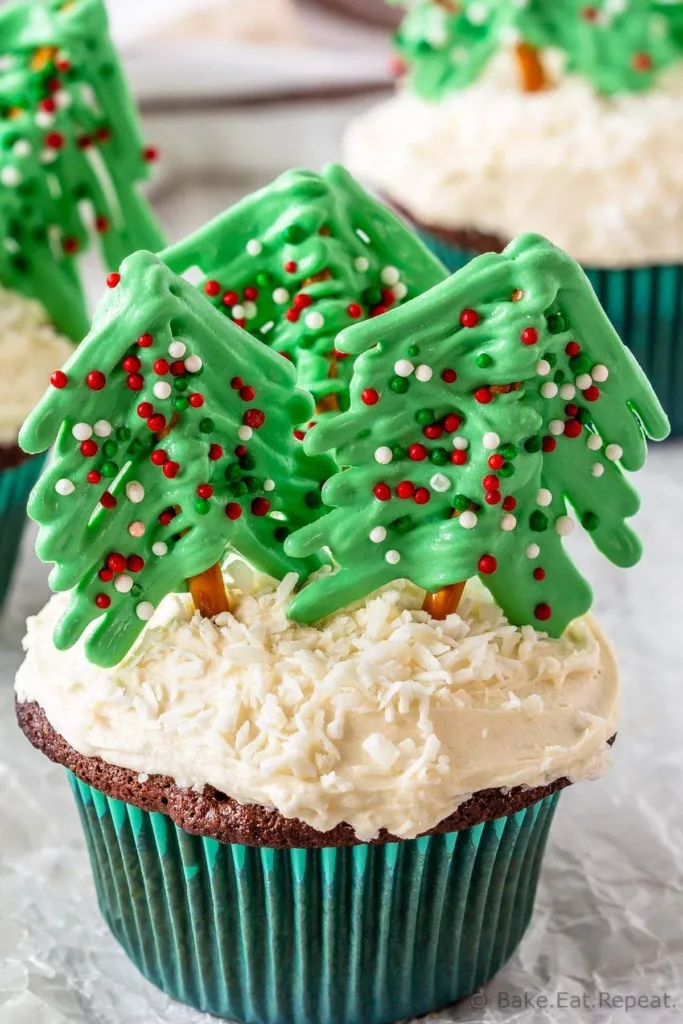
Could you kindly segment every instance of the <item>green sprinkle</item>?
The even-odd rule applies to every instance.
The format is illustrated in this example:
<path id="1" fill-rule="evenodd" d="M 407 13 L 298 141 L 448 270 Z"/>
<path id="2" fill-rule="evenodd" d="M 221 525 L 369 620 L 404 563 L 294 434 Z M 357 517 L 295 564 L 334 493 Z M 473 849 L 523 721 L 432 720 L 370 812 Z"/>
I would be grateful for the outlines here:
<path id="1" fill-rule="evenodd" d="M 265 271 L 260 271 L 256 276 L 256 281 L 257 285 L 263 288 L 270 286 L 272 279 L 270 274 Z"/>
<path id="2" fill-rule="evenodd" d="M 422 426 L 427 426 L 433 424 L 435 420 L 435 415 L 433 411 L 434 410 L 423 408 L 416 413 L 416 421 Z"/>
<path id="3" fill-rule="evenodd" d="M 193 503 L 195 512 L 199 515 L 206 515 L 210 511 L 211 505 L 210 500 L 201 498 L 196 498 Z"/>
<path id="4" fill-rule="evenodd" d="M 173 386 L 176 391 L 182 392 L 186 391 L 189 385 L 189 379 L 179 377 L 174 380 Z"/>
<path id="5" fill-rule="evenodd" d="M 283 238 L 286 243 L 295 245 L 301 243 L 306 237 L 306 231 L 299 225 L 293 224 L 288 226 L 283 233 Z"/>
<path id="6" fill-rule="evenodd" d="M 115 441 L 111 440 L 107 440 L 104 444 L 102 448 L 103 455 L 108 458 L 112 458 L 117 452 L 118 446 Z"/>
<path id="7" fill-rule="evenodd" d="M 137 455 L 142 454 L 145 450 L 146 446 L 140 438 L 134 438 L 130 446 L 130 453 L 133 455 Z"/>
<path id="8" fill-rule="evenodd" d="M 429 455 L 430 461 L 435 464 L 441 466 L 446 464 L 450 461 L 450 456 L 448 450 L 442 447 L 439 447 L 432 450 Z"/>
<path id="9" fill-rule="evenodd" d="M 128 440 L 131 436 L 131 430 L 126 426 L 122 426 L 117 429 L 116 434 L 117 439 L 122 442 Z"/>
<path id="10" fill-rule="evenodd" d="M 525 450 L 529 453 L 536 453 L 541 450 L 542 444 L 541 436 L 535 435 L 530 437 L 525 441 L 524 446 Z"/>
<path id="11" fill-rule="evenodd" d="M 582 516 L 581 523 L 584 528 L 588 531 L 594 531 L 600 526 L 600 518 L 596 513 L 589 511 Z"/>
<path id="12" fill-rule="evenodd" d="M 262 486 L 261 482 L 255 477 L 250 475 L 243 478 L 243 481 L 246 487 L 248 492 L 252 493 L 258 490 L 262 490 Z"/>
<path id="13" fill-rule="evenodd" d="M 390 527 L 400 534 L 408 533 L 412 529 L 414 524 L 412 517 L 408 516 L 399 517 L 399 518 L 390 524 Z"/>
<path id="14" fill-rule="evenodd" d="M 413 358 L 418 356 L 420 351 L 418 345 L 411 345 L 408 351 L 408 355 Z"/>
<path id="15" fill-rule="evenodd" d="M 319 491 L 308 491 L 305 496 L 305 502 L 308 507 L 312 509 L 319 509 L 322 505 L 322 499 Z"/>
<path id="16" fill-rule="evenodd" d="M 565 381 L 566 376 L 565 372 L 561 369 L 557 369 L 553 377 L 554 382 L 559 385 Z"/>
<path id="17" fill-rule="evenodd" d="M 570 319 L 560 312 L 551 314 L 547 318 L 548 331 L 553 335 L 560 334 L 570 329 Z"/>
<path id="18" fill-rule="evenodd" d="M 233 463 L 225 468 L 225 477 L 228 482 L 235 482 L 241 478 L 242 471 L 240 465 L 236 463 Z"/>
<path id="19" fill-rule="evenodd" d="M 588 373 L 591 369 L 593 364 L 591 358 L 585 353 L 580 353 L 575 356 L 571 357 L 569 361 L 569 365 L 572 371 L 577 374 Z"/>
<path id="20" fill-rule="evenodd" d="M 578 413 L 575 418 L 584 426 L 591 422 L 591 416 L 587 409 L 580 408 Z"/>
<path id="21" fill-rule="evenodd" d="M 483 353 L 478 355 L 475 360 L 477 367 L 482 368 L 487 368 L 493 365 L 494 360 L 489 354 Z"/>
<path id="22" fill-rule="evenodd" d="M 189 406 L 189 400 L 184 396 L 183 395 L 175 397 L 173 404 L 176 411 L 181 412 L 185 411 Z"/>
<path id="23" fill-rule="evenodd" d="M 457 494 L 454 498 L 452 503 L 455 510 L 459 512 L 463 512 L 469 509 L 470 503 L 470 499 L 466 496 L 462 494 Z"/>
<path id="24" fill-rule="evenodd" d="M 545 354 L 543 358 L 547 361 L 552 369 L 557 365 L 557 357 L 554 353 L 550 352 Z"/>
<path id="25" fill-rule="evenodd" d="M 536 532 L 543 532 L 547 530 L 549 524 L 548 517 L 543 512 L 536 510 L 531 514 L 529 522 L 531 529 Z"/>
<path id="26" fill-rule="evenodd" d="M 255 469 L 256 465 L 256 461 L 255 457 L 249 454 L 247 454 L 240 457 L 239 462 L 240 467 L 245 471 L 249 471 Z"/>
<path id="27" fill-rule="evenodd" d="M 103 464 L 101 468 L 101 472 L 103 477 L 111 479 L 117 476 L 119 469 L 118 465 L 112 461 L 108 461 Z"/>
<path id="28" fill-rule="evenodd" d="M 506 463 L 498 470 L 498 474 L 503 478 L 508 478 L 512 477 L 515 473 L 515 467 L 510 463 Z"/>
<path id="29" fill-rule="evenodd" d="M 369 287 L 363 291 L 362 296 L 365 303 L 370 306 L 375 306 L 380 304 L 382 300 L 382 293 L 379 288 Z"/>
<path id="30" fill-rule="evenodd" d="M 394 461 L 399 461 L 405 459 L 407 454 L 405 448 L 399 445 L 397 445 L 392 447 L 392 455 Z"/>
<path id="31" fill-rule="evenodd" d="M 290 534 L 290 530 L 285 526 L 278 526 L 274 532 L 274 539 L 279 543 L 283 543 Z"/>
<path id="32" fill-rule="evenodd" d="M 515 459 L 518 454 L 518 449 L 513 443 L 506 443 L 498 449 L 499 454 L 502 455 L 504 459 L 510 461 Z"/>
<path id="33" fill-rule="evenodd" d="M 239 481 L 232 486 L 231 491 L 234 496 L 239 497 L 246 495 L 248 493 L 248 489 L 246 485 L 243 481 Z"/>
<path id="34" fill-rule="evenodd" d="M 313 335 L 303 335 L 299 338 L 298 343 L 299 348 L 305 350 L 309 350 L 315 345 L 316 339 Z"/>
<path id="35" fill-rule="evenodd" d="M 200 421 L 199 428 L 202 433 L 212 433 L 215 429 L 215 422 L 211 417 L 206 417 Z"/>
<path id="36" fill-rule="evenodd" d="M 139 597 L 142 593 L 142 585 L 135 583 L 131 589 L 130 593 L 134 597 Z"/>
<path id="37" fill-rule="evenodd" d="M 408 379 L 399 377 L 398 376 L 391 379 L 389 386 L 392 391 L 398 394 L 405 394 L 409 388 L 409 383 Z"/>

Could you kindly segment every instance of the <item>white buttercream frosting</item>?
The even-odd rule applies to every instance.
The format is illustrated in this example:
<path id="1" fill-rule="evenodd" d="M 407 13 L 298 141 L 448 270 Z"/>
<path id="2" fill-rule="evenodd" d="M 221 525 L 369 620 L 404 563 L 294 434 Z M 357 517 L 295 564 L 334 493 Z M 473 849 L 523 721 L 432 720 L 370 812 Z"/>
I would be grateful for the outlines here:
<path id="1" fill-rule="evenodd" d="M 531 95 L 520 91 L 512 55 L 504 51 L 477 82 L 434 103 L 419 99 L 406 88 L 353 122 L 346 137 L 345 158 L 351 172 L 404 207 L 421 223 L 444 228 L 472 228 L 509 240 L 526 231 L 540 232 L 586 265 L 611 266 L 674 262 L 683 260 L 683 66 L 666 71 L 653 90 L 607 98 L 596 93 L 582 76 L 558 74 L 555 87 Z"/>
<path id="2" fill-rule="evenodd" d="M 47 386 L 51 372 L 62 365 L 73 350 L 73 346 L 54 329 L 42 304 L 19 293 L 0 287 L 0 390 L 0 444 L 15 444 L 23 421 L 39 400 Z"/>
<path id="3" fill-rule="evenodd" d="M 542 786 L 566 775 L 573 781 L 600 776 L 610 760 L 608 740 L 617 729 L 619 690 L 617 670 L 611 649 L 591 617 L 577 620 L 560 640 L 508 625 L 482 585 L 470 583 L 459 613 L 439 623 L 420 610 L 424 592 L 406 583 L 391 586 L 314 627 L 293 625 L 285 616 L 286 601 L 296 577 L 274 584 L 238 563 L 230 568 L 242 590 L 231 587 L 235 608 L 212 621 L 195 614 L 188 596 L 166 597 L 134 650 L 118 667 L 102 671 L 85 660 L 82 643 L 66 653 L 55 651 L 50 634 L 68 599 L 59 594 L 27 625 L 26 659 L 16 679 L 18 701 L 38 701 L 52 726 L 79 752 L 140 773 L 168 775 L 183 787 L 211 785 L 241 802 L 265 805 L 325 831 L 346 820 L 361 839 L 373 838 L 381 827 L 408 839 L 434 826 L 472 794 L 487 787 Z"/>

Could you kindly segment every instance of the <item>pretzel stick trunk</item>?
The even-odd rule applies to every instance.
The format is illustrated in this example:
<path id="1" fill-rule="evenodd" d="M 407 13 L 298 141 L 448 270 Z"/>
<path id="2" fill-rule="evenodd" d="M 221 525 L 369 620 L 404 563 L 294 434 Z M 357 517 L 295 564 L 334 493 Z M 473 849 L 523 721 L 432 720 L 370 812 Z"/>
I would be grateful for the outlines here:
<path id="1" fill-rule="evenodd" d="M 531 93 L 542 91 L 549 85 L 538 50 L 526 42 L 520 42 L 515 49 L 521 86 L 524 92 Z"/>

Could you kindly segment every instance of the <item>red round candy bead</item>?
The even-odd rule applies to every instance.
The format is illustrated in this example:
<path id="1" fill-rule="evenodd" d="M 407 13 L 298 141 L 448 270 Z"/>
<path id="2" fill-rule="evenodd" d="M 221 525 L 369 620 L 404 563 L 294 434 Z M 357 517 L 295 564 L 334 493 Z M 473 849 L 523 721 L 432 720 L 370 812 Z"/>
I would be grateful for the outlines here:
<path id="1" fill-rule="evenodd" d="M 569 341 L 565 347 L 565 352 L 569 357 L 573 357 L 579 354 L 581 349 L 579 344 L 575 341 Z"/>
<path id="2" fill-rule="evenodd" d="M 391 497 L 391 490 L 387 484 L 383 483 L 379 483 L 374 487 L 373 492 L 376 498 L 381 501 L 388 501 Z"/>
<path id="3" fill-rule="evenodd" d="M 100 472 L 96 470 L 90 470 L 87 475 L 87 481 L 91 484 L 96 484 L 100 483 L 102 478 Z"/>
<path id="4" fill-rule="evenodd" d="M 568 438 L 578 438 L 582 432 L 582 425 L 577 419 L 572 419 L 565 422 L 564 433 Z"/>
<path id="5" fill-rule="evenodd" d="M 462 422 L 462 418 L 456 413 L 447 414 L 443 421 L 443 428 L 447 433 L 452 433 L 458 430 Z"/>
<path id="6" fill-rule="evenodd" d="M 496 490 L 492 490 L 485 493 L 485 500 L 488 504 L 493 505 L 500 503 L 501 499 L 501 495 L 500 491 Z"/>
<path id="7" fill-rule="evenodd" d="M 216 297 L 220 293 L 221 287 L 218 281 L 211 279 L 206 282 L 204 286 L 204 290 L 206 295 L 210 297 Z"/>
<path id="8" fill-rule="evenodd" d="M 480 321 L 480 317 L 476 310 L 468 308 L 461 312 L 460 317 L 460 322 L 463 327 L 470 328 L 477 326 Z"/>
<path id="9" fill-rule="evenodd" d="M 448 368 L 442 371 L 441 377 L 444 382 L 448 384 L 454 383 L 457 379 L 457 374 L 455 370 Z"/>
<path id="10" fill-rule="evenodd" d="M 577 405 L 573 403 L 570 403 L 565 406 L 565 414 L 569 417 L 574 417 L 578 415 L 579 409 Z"/>
<path id="11" fill-rule="evenodd" d="M 497 491 L 499 488 L 499 482 L 498 478 L 494 475 L 491 474 L 484 477 L 482 483 L 485 490 L 490 491 Z"/>
<path id="12" fill-rule="evenodd" d="M 123 370 L 127 373 L 135 373 L 140 370 L 141 364 L 140 360 L 137 356 L 131 355 L 123 359 L 122 366 Z"/>
<path id="13" fill-rule="evenodd" d="M 234 451 L 236 456 L 240 458 L 247 454 L 247 449 L 245 445 L 237 445 Z"/>
<path id="14" fill-rule="evenodd" d="M 420 487 L 415 490 L 415 492 L 413 496 L 413 500 L 418 504 L 422 505 L 428 503 L 431 497 L 429 490 L 425 487 Z"/>
<path id="15" fill-rule="evenodd" d="M 220 444 L 212 443 L 209 450 L 209 459 L 213 461 L 219 460 L 223 455 L 223 448 Z"/>
<path id="16" fill-rule="evenodd" d="M 254 429 L 260 429 L 263 425 L 265 421 L 266 415 L 262 410 L 256 409 L 248 409 L 243 416 L 243 423 L 248 426 Z"/>
<path id="17" fill-rule="evenodd" d="M 144 161 L 149 163 L 158 160 L 159 156 L 159 152 L 158 147 L 152 146 L 145 146 L 142 153 Z"/>
<path id="18" fill-rule="evenodd" d="M 126 560 L 125 556 L 117 552 L 112 552 L 107 558 L 107 567 L 114 573 L 121 573 L 125 571 L 126 567 Z"/>
<path id="19" fill-rule="evenodd" d="M 538 581 L 544 580 L 546 576 L 546 571 L 542 567 L 538 567 L 533 570 L 533 578 Z"/>
<path id="20" fill-rule="evenodd" d="M 180 467 L 178 463 L 174 461 L 170 460 L 164 464 L 162 471 L 165 476 L 170 479 L 174 478 L 178 474 Z"/>
<path id="21" fill-rule="evenodd" d="M 222 301 L 225 306 L 232 307 L 239 303 L 239 297 L 238 293 L 233 290 L 227 290 L 223 296 Z"/>
<path id="22" fill-rule="evenodd" d="M 194 393 L 190 395 L 188 400 L 191 407 L 194 408 L 201 408 L 204 404 L 204 396 L 199 393 Z"/>
<path id="23" fill-rule="evenodd" d="M 269 501 L 262 497 L 256 497 L 251 504 L 251 512 L 256 516 L 264 516 L 269 512 L 271 505 Z"/>
<path id="24" fill-rule="evenodd" d="M 158 520 L 160 524 L 165 526 L 169 525 L 174 517 L 174 513 L 168 510 L 167 510 L 158 515 Z"/>
<path id="25" fill-rule="evenodd" d="M 98 452 L 98 446 L 96 442 L 91 439 L 83 441 L 80 446 L 81 454 L 85 457 L 94 457 Z"/>
<path id="26" fill-rule="evenodd" d="M 348 315 L 352 318 L 356 319 L 362 316 L 363 310 L 361 306 L 357 303 L 351 303 L 347 308 Z"/>
<path id="27" fill-rule="evenodd" d="M 543 453 L 549 453 L 553 452 L 556 448 L 557 444 L 555 438 L 547 434 L 542 440 L 542 449 Z"/>
<path id="28" fill-rule="evenodd" d="M 293 304 L 296 309 L 301 310 L 306 308 L 312 305 L 313 301 L 312 297 L 305 293 L 299 293 L 293 297 Z"/>
<path id="29" fill-rule="evenodd" d="M 147 424 L 150 430 L 155 433 L 161 432 L 166 426 L 166 417 L 159 413 L 155 413 L 147 419 Z"/>
<path id="30" fill-rule="evenodd" d="M 101 610 L 105 610 L 109 608 L 111 604 L 111 599 L 108 595 L 104 594 L 98 594 L 95 599 L 96 606 Z"/>
<path id="31" fill-rule="evenodd" d="M 172 376 L 177 377 L 181 376 L 185 371 L 185 364 L 183 360 L 174 360 L 170 365 L 170 372 Z"/>
<path id="32" fill-rule="evenodd" d="M 151 452 L 150 459 L 154 465 L 158 466 L 162 466 L 168 461 L 168 457 L 166 452 L 160 449 L 158 449 Z"/>
<path id="33" fill-rule="evenodd" d="M 547 603 L 541 602 L 535 608 L 534 613 L 536 618 L 542 621 L 546 621 L 551 618 L 552 612 L 550 607 Z"/>
<path id="34" fill-rule="evenodd" d="M 382 300 L 384 305 L 389 307 L 395 303 L 396 299 L 395 293 L 392 290 L 387 288 L 388 289 L 382 289 Z"/>
<path id="35" fill-rule="evenodd" d="M 242 513 L 242 508 L 238 503 L 232 502 L 226 506 L 225 511 L 226 517 L 232 520 L 235 520 L 239 519 Z"/>
<path id="36" fill-rule="evenodd" d="M 364 404 L 372 406 L 376 404 L 379 400 L 379 394 L 375 389 L 369 388 L 363 391 L 361 395 L 361 399 Z"/>
<path id="37" fill-rule="evenodd" d="M 213 496 L 214 490 L 213 486 L 209 484 L 203 484 L 198 486 L 196 492 L 198 497 L 205 499 L 209 499 Z"/>
<path id="38" fill-rule="evenodd" d="M 284 270 L 288 273 L 295 273 L 297 269 L 297 263 L 294 261 L 287 261 L 284 265 Z"/>
<path id="39" fill-rule="evenodd" d="M 231 379 L 231 388 L 235 390 L 240 390 L 243 386 L 243 381 L 241 377 L 237 376 Z"/>
<path id="40" fill-rule="evenodd" d="M 511 512 L 515 510 L 517 506 L 517 501 L 513 496 L 508 496 L 503 500 L 502 507 L 506 512 Z"/>
<path id="41" fill-rule="evenodd" d="M 428 453 L 427 448 L 421 444 L 414 444 L 409 447 L 408 452 L 409 458 L 414 461 L 422 461 L 427 457 Z"/>
<path id="42" fill-rule="evenodd" d="M 45 137 L 45 143 L 48 148 L 55 149 L 61 149 L 64 144 L 64 136 L 58 132 L 50 132 Z"/>
<path id="43" fill-rule="evenodd" d="M 480 388 L 474 391 L 474 397 L 477 402 L 481 404 L 489 404 L 493 399 L 493 393 L 487 388 Z"/>
<path id="44" fill-rule="evenodd" d="M 247 385 L 242 387 L 239 392 L 239 395 L 242 400 L 246 402 L 250 402 L 254 400 L 255 396 L 255 391 L 253 387 Z"/>
<path id="45" fill-rule="evenodd" d="M 139 554 L 131 554 L 127 559 L 126 565 L 128 570 L 133 573 L 139 573 L 145 566 L 144 560 Z"/>
<path id="46" fill-rule="evenodd" d="M 244 291 L 244 295 L 246 300 L 251 301 L 255 301 L 258 297 L 259 293 L 257 288 L 253 286 L 247 286 Z"/>
<path id="47" fill-rule="evenodd" d="M 412 497 L 415 491 L 415 488 L 412 482 L 408 481 L 402 481 L 397 485 L 396 490 L 397 496 L 402 499 L 408 499 Z"/>
<path id="48" fill-rule="evenodd" d="M 130 373 L 127 378 L 127 387 L 133 391 L 140 391 L 144 386 L 144 380 L 143 376 L 137 373 Z"/>
<path id="49" fill-rule="evenodd" d="M 455 465 L 463 465 L 467 463 L 468 459 L 468 453 L 464 450 L 458 449 L 453 451 L 451 455 L 451 462 Z"/>
<path id="50" fill-rule="evenodd" d="M 100 504 L 104 507 L 108 509 L 112 509 L 117 506 L 117 501 L 115 497 L 109 491 L 105 491 L 100 498 Z"/>
<path id="51" fill-rule="evenodd" d="M 96 217 L 95 222 L 95 227 L 97 232 L 102 234 L 108 232 L 110 225 L 109 220 L 105 215 L 101 215 Z"/>
<path id="52" fill-rule="evenodd" d="M 114 573 L 108 568 L 102 568 L 98 573 L 98 578 L 103 582 L 107 583 L 112 581 Z"/>
<path id="53" fill-rule="evenodd" d="M 111 273 L 107 276 L 106 281 L 107 286 L 111 289 L 115 288 L 119 283 L 121 279 L 121 275 L 117 273 Z"/>
<path id="54" fill-rule="evenodd" d="M 166 375 L 169 371 L 170 367 L 168 361 L 164 359 L 159 359 L 154 362 L 153 366 L 154 372 L 158 375 Z"/>
<path id="55" fill-rule="evenodd" d="M 298 440 L 303 440 L 305 436 L 305 433 L 299 429 L 297 429 L 293 431 L 293 436 Z"/>
<path id="56" fill-rule="evenodd" d="M 153 406 L 148 402 L 141 402 L 137 407 L 137 413 L 140 418 L 146 419 L 150 417 L 153 412 Z"/>
<path id="57" fill-rule="evenodd" d="M 495 557 L 489 554 L 485 554 L 479 559 L 478 566 L 479 572 L 486 575 L 494 573 L 497 568 L 497 561 Z"/>
<path id="58" fill-rule="evenodd" d="M 62 389 L 67 386 L 68 380 L 67 375 L 61 370 L 55 370 L 50 377 L 50 382 L 52 386 L 58 389 Z"/>
<path id="59" fill-rule="evenodd" d="M 600 396 L 600 392 L 599 388 L 595 385 L 591 385 L 583 392 L 583 396 L 585 400 L 592 402 L 598 400 Z"/>
<path id="60" fill-rule="evenodd" d="M 494 453 L 489 457 L 488 461 L 488 465 L 491 469 L 498 470 L 504 465 L 504 458 L 500 454 Z"/>
<path id="61" fill-rule="evenodd" d="M 388 307 L 383 304 L 375 306 L 370 313 L 371 317 L 376 317 L 382 315 L 388 311 Z"/>
<path id="62" fill-rule="evenodd" d="M 153 339 L 152 335 L 148 333 L 145 333 L 139 337 L 137 342 L 138 346 L 142 348 L 146 348 L 151 347 L 153 343 Z"/>
<path id="63" fill-rule="evenodd" d="M 527 327 L 522 331 L 520 336 L 523 344 L 528 345 L 533 345 L 538 342 L 539 336 L 537 329 L 533 327 Z"/>
<path id="64" fill-rule="evenodd" d="M 88 373 L 86 377 L 86 385 L 92 390 L 98 391 L 103 389 L 106 384 L 106 376 L 100 371 L 95 370 Z"/>
<path id="65" fill-rule="evenodd" d="M 294 308 L 291 308 L 286 311 L 285 315 L 286 319 L 290 322 L 296 322 L 300 319 L 300 314 L 298 310 Z"/>
<path id="66" fill-rule="evenodd" d="M 431 424 L 423 428 L 423 433 L 428 439 L 433 440 L 439 439 L 443 434 L 443 427 L 439 424 Z"/>

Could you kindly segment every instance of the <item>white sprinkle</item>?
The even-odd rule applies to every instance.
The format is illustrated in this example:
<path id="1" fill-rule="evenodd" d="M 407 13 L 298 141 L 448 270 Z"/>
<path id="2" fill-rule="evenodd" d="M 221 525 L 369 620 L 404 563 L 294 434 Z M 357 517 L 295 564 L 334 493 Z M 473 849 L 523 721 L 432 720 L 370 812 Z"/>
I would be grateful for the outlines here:
<path id="1" fill-rule="evenodd" d="M 540 552 L 540 548 L 538 544 L 532 542 L 526 549 L 526 557 L 532 560 L 538 558 Z"/>
<path id="2" fill-rule="evenodd" d="M 156 397 L 161 400 L 167 399 L 171 394 L 171 385 L 166 381 L 159 381 L 153 385 L 153 392 Z"/>
<path id="3" fill-rule="evenodd" d="M 587 373 L 579 374 L 575 379 L 576 386 L 581 390 L 584 391 L 592 385 L 593 381 L 591 375 Z"/>
<path id="4" fill-rule="evenodd" d="M 203 364 L 201 358 L 196 355 L 190 355 L 185 361 L 185 366 L 188 372 L 194 373 L 198 372 L 201 368 Z"/>
<path id="5" fill-rule="evenodd" d="M 393 287 L 394 294 L 396 299 L 400 301 L 405 298 L 408 292 L 408 288 L 403 282 L 399 282 Z"/>
<path id="6" fill-rule="evenodd" d="M 433 368 L 425 364 L 421 364 L 416 368 L 415 373 L 416 379 L 421 382 L 428 382 L 433 377 Z"/>
<path id="7" fill-rule="evenodd" d="M 437 473 L 430 479 L 430 485 L 435 492 L 443 493 L 449 490 L 451 485 L 450 481 L 446 475 L 441 473 Z"/>
<path id="8" fill-rule="evenodd" d="M 454 448 L 458 450 L 465 450 L 469 447 L 469 443 L 468 439 L 462 436 L 454 436 L 452 443 Z"/>
<path id="9" fill-rule="evenodd" d="M 270 332 L 275 325 L 275 321 L 271 320 L 261 326 L 260 331 L 261 334 L 266 334 Z"/>
<path id="10" fill-rule="evenodd" d="M 87 440 L 91 438 L 93 433 L 93 429 L 89 424 L 83 423 L 76 423 L 72 429 L 72 434 L 76 440 L 81 441 Z"/>
<path id="11" fill-rule="evenodd" d="M 138 539 L 144 536 L 146 528 L 144 523 L 141 521 L 135 521 L 129 525 L 128 530 L 129 534 L 133 537 Z"/>
<path id="12" fill-rule="evenodd" d="M 382 733 L 372 733 L 362 743 L 363 748 L 370 758 L 377 764 L 387 770 L 391 768 L 400 756 L 400 752 L 398 748 L 387 736 Z"/>
<path id="13" fill-rule="evenodd" d="M 541 488 L 538 492 L 536 498 L 536 502 L 539 506 L 543 507 L 548 506 L 552 503 L 552 495 L 551 491 L 545 488 Z"/>
<path id="14" fill-rule="evenodd" d="M 559 390 L 559 394 L 562 399 L 566 401 L 571 401 L 575 397 L 576 393 L 576 389 L 573 384 L 569 383 L 565 383 L 560 386 Z"/>
<path id="15" fill-rule="evenodd" d="M 110 422 L 106 420 L 98 420 L 94 425 L 94 433 L 100 437 L 108 437 L 112 431 L 112 426 Z"/>
<path id="16" fill-rule="evenodd" d="M 548 427 L 550 434 L 558 436 L 564 433 L 564 421 L 557 419 L 549 421 Z"/>
<path id="17" fill-rule="evenodd" d="M 47 111 L 41 110 L 35 114 L 35 122 L 38 127 L 45 128 L 50 127 L 54 122 L 54 116 Z M 54 155 L 57 155 L 55 151 Z"/>
<path id="18" fill-rule="evenodd" d="M 540 376 L 546 376 L 550 373 L 551 369 L 550 363 L 547 360 L 543 359 L 537 363 L 536 368 L 536 374 Z"/>
<path id="19" fill-rule="evenodd" d="M 147 782 L 150 777 L 148 773 L 143 772 L 137 776 L 137 780 L 139 784 L 143 784 Z"/>
<path id="20" fill-rule="evenodd" d="M 253 435 L 253 429 L 245 424 L 238 429 L 238 437 L 240 440 L 247 441 L 251 439 Z"/>
<path id="21" fill-rule="evenodd" d="M 235 320 L 240 319 L 246 319 L 246 315 L 245 306 L 242 304 L 235 304 L 231 310 L 231 315 Z"/>
<path id="22" fill-rule="evenodd" d="M 374 455 L 375 461 L 384 465 L 389 464 L 393 458 L 392 450 L 387 446 L 380 446 L 375 450 Z"/>
<path id="23" fill-rule="evenodd" d="M 414 370 L 414 366 L 412 362 L 406 359 L 402 359 L 397 361 L 394 366 L 394 371 L 398 376 L 406 378 L 410 376 Z"/>
<path id="24" fill-rule="evenodd" d="M 252 239 L 247 242 L 246 250 L 249 255 L 256 256 L 262 253 L 262 245 L 260 241 L 256 239 Z"/>
<path id="25" fill-rule="evenodd" d="M 369 534 L 369 538 L 372 542 L 377 544 L 382 542 L 386 539 L 387 533 L 386 528 L 382 526 L 376 526 L 371 530 Z"/>
<path id="26" fill-rule="evenodd" d="M 559 390 L 557 384 L 551 381 L 549 381 L 544 383 L 541 387 L 540 391 L 542 396 L 547 399 L 551 399 L 557 396 Z"/>
<path id="27" fill-rule="evenodd" d="M 369 260 L 364 256 L 358 256 L 354 261 L 354 265 L 356 270 L 362 273 L 367 271 L 370 265 Z"/>
<path id="28" fill-rule="evenodd" d="M 587 441 L 586 443 L 590 450 L 596 451 L 601 449 L 603 443 L 600 435 L 592 433 L 588 435 Z"/>
<path id="29" fill-rule="evenodd" d="M 168 545 L 160 540 L 152 545 L 152 552 L 158 557 L 162 557 L 166 555 L 168 551 Z"/>
<path id="30" fill-rule="evenodd" d="M 483 435 L 482 442 L 484 448 L 488 450 L 493 450 L 500 446 L 501 441 L 500 436 L 494 432 L 488 432 Z"/>
<path id="31" fill-rule="evenodd" d="M 383 268 L 380 275 L 383 283 L 390 287 L 398 283 L 400 279 L 400 272 L 395 266 L 388 266 Z"/>
<path id="32" fill-rule="evenodd" d="M 603 463 L 596 463 L 591 467 L 591 472 L 594 477 L 601 477 L 604 473 L 605 469 Z"/>
<path id="33" fill-rule="evenodd" d="M 186 346 L 183 342 L 179 341 L 173 341 L 169 346 L 169 355 L 174 358 L 180 358 L 185 355 L 186 351 Z"/>
<path id="34" fill-rule="evenodd" d="M 465 510 L 458 518 L 461 526 L 466 529 L 472 529 L 477 525 L 478 519 L 475 513 L 470 510 Z"/>
<path id="35" fill-rule="evenodd" d="M 250 301 L 246 301 L 244 304 L 244 316 L 247 320 L 251 320 L 255 318 L 258 314 L 258 307 L 254 302 Z"/>
<path id="36" fill-rule="evenodd" d="M 32 147 L 27 139 L 20 139 L 15 144 L 12 150 L 14 155 L 20 158 L 30 156 L 32 152 Z"/>
<path id="37" fill-rule="evenodd" d="M 145 496 L 145 491 L 143 485 L 137 481 L 132 481 L 126 484 L 126 497 L 133 503 L 139 503 L 143 501 Z"/>
<path id="38" fill-rule="evenodd" d="M 18 169 L 11 165 L 9 165 L 0 170 L 0 182 L 7 187 L 13 187 L 19 185 L 22 179 Z"/>
<path id="39" fill-rule="evenodd" d="M 124 594 L 130 592 L 134 584 L 133 578 L 129 575 L 125 574 L 121 574 L 116 577 L 114 581 L 114 588 L 120 593 Z"/>
<path id="40" fill-rule="evenodd" d="M 357 236 L 363 241 L 367 244 L 369 244 L 371 240 L 368 234 L 362 229 L 358 228 L 356 231 Z"/>
<path id="41" fill-rule="evenodd" d="M 605 456 L 611 461 L 619 461 L 623 455 L 623 448 L 617 444 L 613 443 L 607 445 L 605 449 Z"/>
<path id="42" fill-rule="evenodd" d="M 324 326 L 325 321 L 323 316 L 320 312 L 314 311 L 307 314 L 305 318 L 305 324 L 309 329 L 318 330 Z"/>
<path id="43" fill-rule="evenodd" d="M 564 537 L 568 536 L 573 532 L 575 525 L 571 517 L 565 515 L 558 518 L 555 523 L 555 528 L 558 534 Z"/>
<path id="44" fill-rule="evenodd" d="M 275 488 L 275 481 L 271 479 L 266 479 L 263 484 L 264 491 L 273 491 Z"/>
<path id="45" fill-rule="evenodd" d="M 509 532 L 515 529 L 517 525 L 517 520 L 515 516 L 509 513 L 507 513 L 502 517 L 501 522 L 501 529 L 507 532 Z"/>
<path id="46" fill-rule="evenodd" d="M 395 549 L 391 549 L 385 553 L 385 559 L 389 564 L 394 565 L 399 562 L 401 557 L 399 552 Z"/>
<path id="47" fill-rule="evenodd" d="M 287 303 L 290 297 L 290 293 L 286 288 L 282 287 L 278 287 L 273 291 L 272 296 L 274 302 L 281 305 Z"/>
<path id="48" fill-rule="evenodd" d="M 599 383 L 606 381 L 609 375 L 608 368 L 602 364 L 596 364 L 591 371 L 591 376 L 593 380 Z"/>
<path id="49" fill-rule="evenodd" d="M 138 617 L 143 621 L 148 621 L 152 618 L 155 609 L 151 602 L 144 601 L 138 604 L 135 610 Z"/>
<path id="50" fill-rule="evenodd" d="M 73 493 L 75 489 L 74 483 L 68 479 L 64 478 L 57 481 L 55 485 L 55 491 L 62 496 L 67 496 Z"/>

